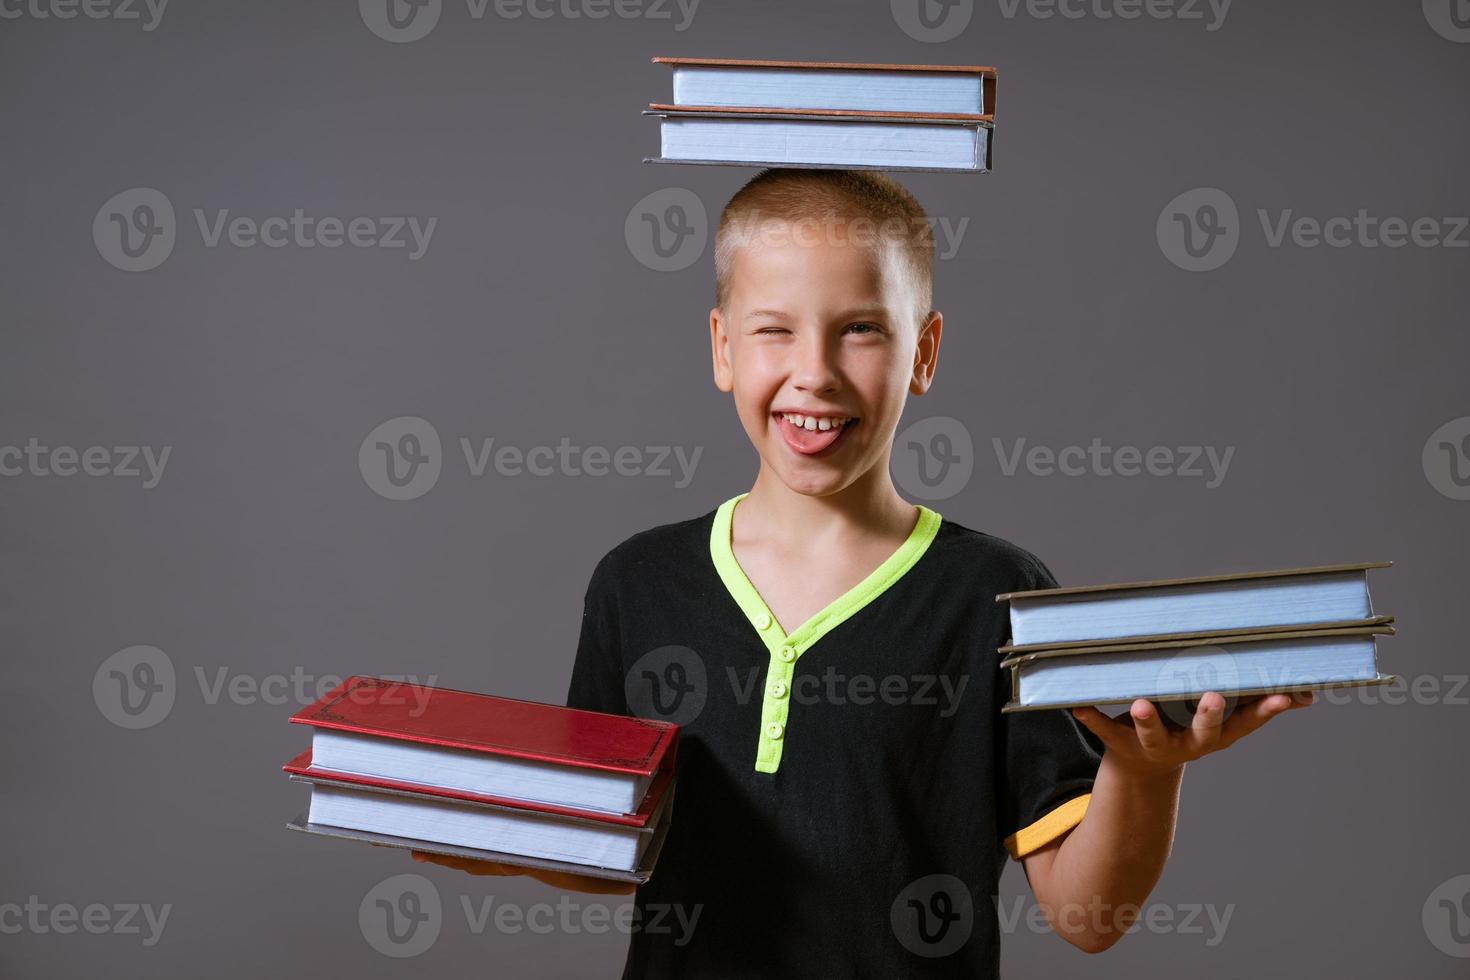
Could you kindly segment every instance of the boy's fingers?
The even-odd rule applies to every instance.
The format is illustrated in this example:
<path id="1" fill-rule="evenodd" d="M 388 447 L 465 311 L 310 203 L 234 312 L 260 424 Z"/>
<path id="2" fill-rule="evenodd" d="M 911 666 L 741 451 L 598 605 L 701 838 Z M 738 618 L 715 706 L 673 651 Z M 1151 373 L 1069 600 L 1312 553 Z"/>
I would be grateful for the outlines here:
<path id="1" fill-rule="evenodd" d="M 1110 718 L 1094 707 L 1085 706 L 1072 709 L 1072 713 L 1075 718 L 1103 741 L 1106 748 L 1113 750 L 1122 750 L 1121 733 L 1124 726 Z"/>
<path id="2" fill-rule="evenodd" d="M 630 894 L 636 890 L 636 884 L 596 878 L 568 873 L 541 871 L 530 872 L 532 876 L 546 884 L 564 890 L 577 891 L 598 894 Z"/>
<path id="3" fill-rule="evenodd" d="M 601 879 L 577 874 L 542 870 L 506 865 L 501 863 L 414 850 L 410 854 L 414 860 L 438 865 L 480 876 L 494 875 L 501 876 L 526 875 L 558 889 L 600 894 L 631 894 L 637 889 L 635 883 Z"/>
<path id="4" fill-rule="evenodd" d="M 1190 726 L 1189 737 L 1192 749 L 1197 754 L 1203 754 L 1219 746 L 1223 736 L 1225 720 L 1224 715 L 1225 699 L 1219 692 L 1206 692 L 1197 704 Z"/>
<path id="5" fill-rule="evenodd" d="M 1295 707 L 1303 707 L 1312 703 L 1312 691 L 1294 694 L 1283 693 L 1260 697 L 1249 705 L 1245 710 L 1237 711 L 1226 724 L 1222 733 L 1222 741 L 1229 744 L 1260 728 L 1273 717 Z"/>
<path id="6" fill-rule="evenodd" d="M 431 863 L 476 875 L 508 875 L 522 873 L 517 870 L 508 869 L 499 863 L 458 857 L 416 850 L 410 852 L 414 860 L 426 863 Z"/>
<path id="7" fill-rule="evenodd" d="M 1167 750 L 1170 736 L 1166 731 L 1158 709 L 1147 699 L 1138 699 L 1133 702 L 1128 712 L 1133 721 L 1137 739 L 1144 749 L 1151 753 L 1161 753 Z"/>

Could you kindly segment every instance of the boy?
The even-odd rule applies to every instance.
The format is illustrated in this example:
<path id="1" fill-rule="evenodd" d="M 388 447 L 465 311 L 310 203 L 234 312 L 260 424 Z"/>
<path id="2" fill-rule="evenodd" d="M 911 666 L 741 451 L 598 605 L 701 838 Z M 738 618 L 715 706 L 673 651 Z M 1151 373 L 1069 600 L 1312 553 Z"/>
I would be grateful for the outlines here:
<path id="1" fill-rule="evenodd" d="M 893 438 L 908 394 L 923 395 L 935 375 L 943 317 L 930 309 L 933 243 L 922 208 L 898 183 L 874 172 L 767 169 L 750 181 L 726 206 L 715 238 L 716 304 L 709 317 L 715 385 L 729 394 L 761 462 L 753 487 L 703 516 L 638 533 L 605 555 L 592 574 L 568 700 L 570 706 L 616 713 L 669 714 L 682 723 L 673 821 L 654 878 L 640 889 L 625 978 L 998 976 L 999 926 L 993 902 L 1005 855 L 1022 862 L 1030 885 L 1057 933 L 1082 950 L 1098 953 L 1119 940 L 1158 879 L 1170 849 L 1184 764 L 1234 742 L 1285 709 L 1311 704 L 1311 695 L 1271 695 L 1242 706 L 1226 721 L 1220 694 L 1204 695 L 1188 729 L 1168 729 L 1153 704 L 1140 699 L 1116 722 L 1093 708 L 1000 714 L 1008 693 L 996 650 L 1008 641 L 1008 616 L 995 594 L 1056 585 L 1047 568 L 1027 551 L 902 500 L 888 475 Z M 418 858 L 482 873 L 517 873 L 514 869 L 418 854 Z M 563 887 L 618 891 L 593 879 L 536 875 Z"/>

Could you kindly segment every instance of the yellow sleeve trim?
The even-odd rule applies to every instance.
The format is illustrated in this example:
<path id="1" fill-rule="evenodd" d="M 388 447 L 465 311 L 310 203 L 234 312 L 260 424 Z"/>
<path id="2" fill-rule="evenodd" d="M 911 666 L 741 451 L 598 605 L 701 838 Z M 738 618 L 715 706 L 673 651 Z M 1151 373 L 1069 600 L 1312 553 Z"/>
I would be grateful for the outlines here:
<path id="1" fill-rule="evenodd" d="M 1016 860 L 1038 849 L 1074 827 L 1081 822 L 1089 803 L 1091 794 L 1087 793 L 1069 800 L 1054 808 L 1038 820 L 1006 838 L 1004 844 L 1011 857 Z"/>

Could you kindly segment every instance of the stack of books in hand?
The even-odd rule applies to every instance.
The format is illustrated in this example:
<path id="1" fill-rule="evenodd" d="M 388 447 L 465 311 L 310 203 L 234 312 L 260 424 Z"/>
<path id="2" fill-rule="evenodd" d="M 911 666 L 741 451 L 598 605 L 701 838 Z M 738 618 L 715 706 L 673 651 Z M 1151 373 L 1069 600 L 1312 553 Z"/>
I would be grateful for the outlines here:
<path id="1" fill-rule="evenodd" d="M 1001 668 L 1011 670 L 1011 698 L 1002 711 L 1129 703 L 1138 697 L 1160 702 L 1194 701 L 1210 690 L 1229 697 L 1388 683 L 1398 678 L 1377 672 L 1376 637 L 1393 633 L 1392 617 L 1373 613 L 1366 571 L 1391 565 L 1385 562 L 1315 567 L 1007 593 L 996 598 L 1010 603 L 1011 643 L 1000 648 Z"/>
<path id="2" fill-rule="evenodd" d="M 987 171 L 991 168 L 996 71 L 988 67 L 770 61 L 657 57 L 652 61 L 673 67 L 673 102 L 650 104 L 643 114 L 661 117 L 661 155 L 644 162 L 894 170 Z"/>
<path id="3" fill-rule="evenodd" d="M 311 747 L 283 766 L 292 779 L 311 785 L 310 810 L 288 826 L 299 831 L 528 867 L 636 882 L 648 881 L 672 815 L 678 725 L 354 675 L 289 720 L 313 728 Z"/>

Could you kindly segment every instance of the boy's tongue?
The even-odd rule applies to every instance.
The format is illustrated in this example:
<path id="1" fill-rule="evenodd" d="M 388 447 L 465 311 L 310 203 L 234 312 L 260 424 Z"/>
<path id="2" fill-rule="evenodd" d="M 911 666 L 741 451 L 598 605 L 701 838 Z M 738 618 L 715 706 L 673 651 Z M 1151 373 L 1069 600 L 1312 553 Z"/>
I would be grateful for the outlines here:
<path id="1" fill-rule="evenodd" d="M 796 426 L 782 418 L 778 423 L 786 443 L 796 452 L 806 455 L 818 453 L 832 444 L 842 432 L 842 427 L 834 427 L 827 430 L 808 430 L 803 427 Z"/>

